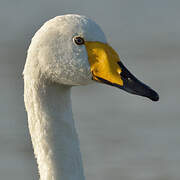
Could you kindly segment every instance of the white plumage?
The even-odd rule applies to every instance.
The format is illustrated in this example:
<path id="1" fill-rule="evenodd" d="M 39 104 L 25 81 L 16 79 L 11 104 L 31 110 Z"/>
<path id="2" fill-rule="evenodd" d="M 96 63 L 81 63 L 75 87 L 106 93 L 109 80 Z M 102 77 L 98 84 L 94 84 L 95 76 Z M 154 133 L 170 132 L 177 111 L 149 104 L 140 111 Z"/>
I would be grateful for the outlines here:
<path id="1" fill-rule="evenodd" d="M 37 32 L 33 38 L 29 48 L 26 62 L 24 70 L 24 98 L 28 116 L 28 122 L 35 155 L 37 159 L 38 166 L 41 180 L 84 180 L 83 167 L 79 147 L 79 143 L 74 124 L 71 105 L 70 90 L 73 85 L 83 85 L 92 83 L 92 79 L 104 83 L 123 89 L 131 93 L 147 97 L 154 101 L 158 101 L 159 97 L 156 92 L 133 76 L 121 62 L 118 55 L 106 41 L 105 35 L 100 28 L 95 22 L 84 16 L 74 15 L 66 15 L 56 17 L 44 24 Z"/>
<path id="2" fill-rule="evenodd" d="M 107 42 L 104 34 L 96 23 L 86 17 L 77 15 L 66 15 L 56 17 L 45 23 L 37 32 L 33 38 L 29 48 L 26 62 L 23 74 L 24 74 L 24 95 L 26 110 L 27 108 L 29 128 L 32 140 L 35 155 L 37 159 L 41 180 L 84 180 L 83 171 L 78 139 L 74 125 L 72 114 L 70 95 L 70 90 L 72 85 L 84 85 L 92 82 L 91 78 L 92 78 L 86 50 L 84 46 L 77 46 L 73 41 L 73 37 L 78 35 L 83 37 L 89 41 L 94 41 Z"/>

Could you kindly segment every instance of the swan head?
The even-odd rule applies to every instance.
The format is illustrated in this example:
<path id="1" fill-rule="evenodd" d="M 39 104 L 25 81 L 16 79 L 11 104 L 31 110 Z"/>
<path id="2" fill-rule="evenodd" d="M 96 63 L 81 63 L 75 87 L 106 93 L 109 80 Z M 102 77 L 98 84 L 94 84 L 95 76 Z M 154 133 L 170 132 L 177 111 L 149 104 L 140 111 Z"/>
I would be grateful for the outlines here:
<path id="1" fill-rule="evenodd" d="M 148 86 L 142 83 L 133 76 L 122 63 L 118 55 L 113 48 L 109 45 L 103 32 L 99 26 L 92 20 L 84 16 L 71 14 L 69 15 L 58 16 L 46 22 L 36 33 L 32 40 L 29 48 L 24 72 L 24 76 L 29 76 L 31 73 L 31 78 L 35 77 L 41 79 L 54 82 L 60 84 L 73 86 L 74 85 L 84 85 L 94 82 L 92 80 L 114 86 L 131 93 L 147 97 L 154 101 L 159 100 L 158 94 Z"/>

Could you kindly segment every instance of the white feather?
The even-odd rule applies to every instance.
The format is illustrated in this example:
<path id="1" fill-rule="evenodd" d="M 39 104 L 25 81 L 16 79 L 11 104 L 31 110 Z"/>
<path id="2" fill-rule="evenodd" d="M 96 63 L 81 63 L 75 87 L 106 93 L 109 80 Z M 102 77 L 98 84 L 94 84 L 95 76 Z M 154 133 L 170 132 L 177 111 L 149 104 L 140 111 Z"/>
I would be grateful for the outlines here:
<path id="1" fill-rule="evenodd" d="M 74 124 L 72 113 L 70 93 L 71 86 L 76 85 L 82 85 L 90 83 L 92 77 L 88 60 L 86 49 L 84 45 L 80 46 L 76 45 L 73 41 L 73 37 L 79 35 L 83 37 L 87 41 L 92 41 L 107 42 L 104 34 L 96 23 L 85 16 L 75 15 L 65 15 L 56 17 L 45 23 L 37 32 L 33 38 L 29 48 L 26 62 L 23 74 L 24 74 L 24 96 L 25 104 L 28 116 L 28 123 L 34 149 L 35 157 L 36 155 L 41 180 L 84 180 L 83 167 L 79 147 L 79 143 Z"/>

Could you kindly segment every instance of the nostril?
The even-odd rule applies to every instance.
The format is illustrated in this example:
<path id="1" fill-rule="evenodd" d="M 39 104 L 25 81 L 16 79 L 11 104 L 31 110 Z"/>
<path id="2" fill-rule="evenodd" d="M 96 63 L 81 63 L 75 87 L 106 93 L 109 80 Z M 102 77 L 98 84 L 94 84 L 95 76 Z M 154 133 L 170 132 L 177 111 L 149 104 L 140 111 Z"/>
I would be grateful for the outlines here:
<path id="1" fill-rule="evenodd" d="M 129 79 L 129 78 L 127 74 L 123 71 L 122 71 L 120 75 L 121 75 L 122 78 L 130 80 Z"/>

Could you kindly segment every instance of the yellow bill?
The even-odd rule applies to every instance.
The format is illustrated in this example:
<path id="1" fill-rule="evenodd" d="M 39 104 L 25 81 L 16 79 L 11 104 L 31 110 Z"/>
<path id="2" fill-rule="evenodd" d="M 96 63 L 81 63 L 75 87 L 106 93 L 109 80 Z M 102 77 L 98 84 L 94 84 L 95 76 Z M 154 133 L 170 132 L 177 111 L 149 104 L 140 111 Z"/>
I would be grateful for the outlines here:
<path id="1" fill-rule="evenodd" d="M 133 94 L 144 96 L 149 98 L 154 101 L 158 101 L 159 97 L 157 93 L 149 87 L 143 83 L 139 81 L 136 77 L 131 74 L 128 70 L 122 63 L 118 55 L 112 47 L 105 43 L 97 42 L 90 42 L 86 41 L 85 44 L 87 52 L 93 79 L 94 80 L 100 82 L 120 88 L 124 90 Z"/>
<path id="2" fill-rule="evenodd" d="M 117 83 L 115 84 L 123 85 L 123 82 L 121 78 L 120 77 L 121 69 L 118 64 L 118 61 L 120 61 L 118 54 L 114 51 L 115 50 L 108 45 L 108 44 L 97 42 L 85 42 L 85 44 L 88 54 L 89 61 L 91 69 L 91 71 L 93 74 L 93 78 L 98 81 L 99 81 L 99 77 L 100 78 L 104 79 L 112 83 Z"/>

